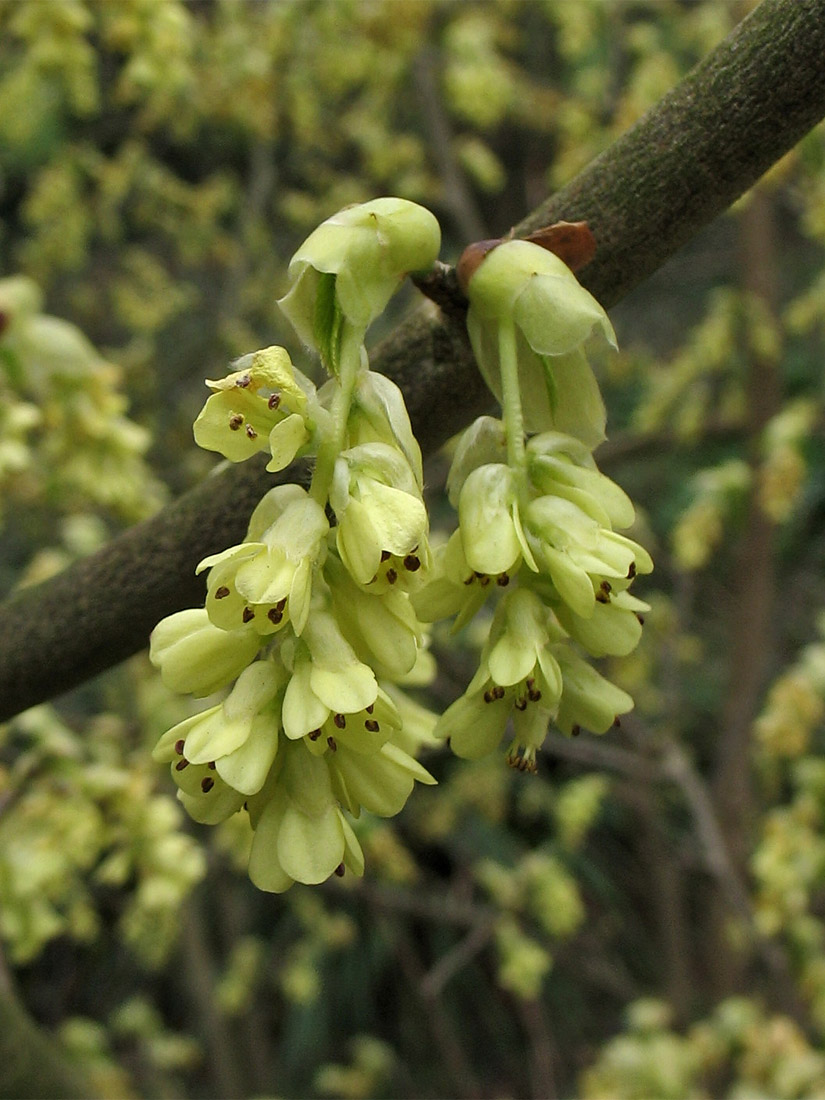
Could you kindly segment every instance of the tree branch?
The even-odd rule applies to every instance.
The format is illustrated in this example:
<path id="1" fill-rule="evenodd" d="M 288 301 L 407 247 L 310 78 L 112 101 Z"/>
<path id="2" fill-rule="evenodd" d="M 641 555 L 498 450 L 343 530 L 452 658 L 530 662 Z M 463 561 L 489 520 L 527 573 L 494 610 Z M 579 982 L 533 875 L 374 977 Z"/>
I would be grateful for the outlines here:
<path id="1" fill-rule="evenodd" d="M 582 274 L 582 282 L 609 307 L 665 262 L 688 239 L 728 207 L 825 115 L 825 0 L 765 0 L 731 35 L 636 125 L 569 184 L 515 228 L 518 236 L 560 220 L 588 220 L 599 244 L 597 256 Z M 15 593 L 0 612 L 0 720 L 63 692 L 144 647 L 154 622 L 176 610 L 202 601 L 204 584 L 192 576 L 196 562 L 205 555 L 242 539 L 249 511 L 273 480 L 264 473 L 262 460 L 221 471 L 155 516 L 44 584 Z M 404 324 L 374 353 L 373 365 L 402 385 L 424 453 L 432 452 L 491 403 L 471 356 L 452 271 L 440 271 L 442 312 L 428 306 Z"/>

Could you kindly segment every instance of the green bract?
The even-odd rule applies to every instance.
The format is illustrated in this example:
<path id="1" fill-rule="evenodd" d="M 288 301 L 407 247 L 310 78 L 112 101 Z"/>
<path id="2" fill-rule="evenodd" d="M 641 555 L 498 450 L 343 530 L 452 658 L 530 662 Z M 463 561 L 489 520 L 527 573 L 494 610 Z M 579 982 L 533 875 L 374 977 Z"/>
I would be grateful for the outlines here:
<path id="1" fill-rule="evenodd" d="M 561 259 L 536 244 L 514 239 L 500 244 L 487 254 L 469 281 L 468 331 L 480 371 L 496 397 L 502 400 L 502 378 L 499 357 L 501 331 L 513 327 L 525 427 L 530 431 L 555 430 L 568 433 L 592 447 L 604 438 L 605 412 L 598 386 L 582 347 L 597 330 L 615 348 L 615 334 L 604 310 L 579 283 Z"/>

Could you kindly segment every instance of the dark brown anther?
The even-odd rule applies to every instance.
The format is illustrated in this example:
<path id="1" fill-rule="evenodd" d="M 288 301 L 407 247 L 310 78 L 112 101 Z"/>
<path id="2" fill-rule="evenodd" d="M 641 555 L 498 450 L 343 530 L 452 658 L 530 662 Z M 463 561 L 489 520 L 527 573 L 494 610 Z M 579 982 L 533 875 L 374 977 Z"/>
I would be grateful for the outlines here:
<path id="1" fill-rule="evenodd" d="M 333 720 L 335 725 L 338 729 L 342 729 L 346 728 L 346 718 L 344 714 L 340 713 L 335 713 L 333 716 Z"/>
<path id="2" fill-rule="evenodd" d="M 244 623 L 248 623 L 254 618 L 255 614 L 254 610 L 250 607 L 245 607 L 242 615 L 242 619 Z"/>
<path id="3" fill-rule="evenodd" d="M 411 553 L 404 558 L 403 562 L 405 569 L 411 572 L 415 572 L 419 569 L 421 564 L 420 560 L 416 555 Z"/>
<path id="4" fill-rule="evenodd" d="M 322 732 L 320 728 L 309 732 L 307 735 L 310 741 L 314 742 L 318 740 Z"/>
<path id="5" fill-rule="evenodd" d="M 278 393 L 272 393 L 268 399 L 268 408 L 271 410 L 275 410 L 279 407 L 281 399 L 281 395 Z"/>
<path id="6" fill-rule="evenodd" d="M 627 575 L 627 579 L 631 580 L 636 577 L 637 569 L 635 561 L 631 561 L 628 570 Z"/>
<path id="7" fill-rule="evenodd" d="M 493 689 L 493 694 L 494 698 L 499 700 L 503 698 L 505 694 L 505 688 L 500 685 L 496 685 Z"/>
<path id="8" fill-rule="evenodd" d="M 216 761 L 212 760 L 214 761 L 209 761 L 207 766 L 211 770 L 216 770 Z"/>
<path id="9" fill-rule="evenodd" d="M 595 596 L 596 601 L 602 604 L 608 604 L 610 601 L 610 597 L 609 593 L 599 590 Z"/>
<path id="10" fill-rule="evenodd" d="M 612 585 L 606 580 L 602 580 L 600 587 L 601 591 L 608 595 L 612 592 Z"/>
<path id="11" fill-rule="evenodd" d="M 234 431 L 239 430 L 244 421 L 244 416 L 239 413 L 233 413 L 229 419 L 229 428 Z"/>
<path id="12" fill-rule="evenodd" d="M 366 713 L 371 714 L 370 715 L 374 713 L 374 704 L 370 704 L 365 708 L 366 712 Z"/>
<path id="13" fill-rule="evenodd" d="M 183 756 L 185 744 L 184 739 L 180 738 L 175 743 L 174 750 L 177 755 Z"/>
<path id="14" fill-rule="evenodd" d="M 509 575 L 505 571 L 504 573 L 499 574 L 496 580 L 497 585 L 500 587 L 505 587 L 509 585 L 510 579 Z"/>
<path id="15" fill-rule="evenodd" d="M 527 700 L 523 698 L 517 698 L 514 703 L 515 708 L 521 712 L 525 711 L 527 708 Z"/>
<path id="16" fill-rule="evenodd" d="M 337 744 L 333 736 L 327 736 L 327 744 L 331 752 L 337 752 Z"/>
<path id="17" fill-rule="evenodd" d="M 620 718 L 618 715 L 614 717 L 613 726 L 615 728 L 621 728 L 621 723 Z"/>
<path id="18" fill-rule="evenodd" d="M 390 559 L 391 555 L 392 556 L 390 552 L 386 550 L 382 550 L 380 559 L 382 563 Z"/>
<path id="19" fill-rule="evenodd" d="M 276 606 L 270 609 L 267 613 L 267 617 L 273 624 L 277 625 L 281 623 L 283 619 L 283 611 Z"/>
<path id="20" fill-rule="evenodd" d="M 487 575 L 481 575 L 479 578 L 479 583 L 481 587 L 487 587 L 490 583 L 490 577 Z"/>
<path id="21" fill-rule="evenodd" d="M 224 585 L 217 588 L 215 592 L 215 599 L 219 600 L 225 598 L 230 595 L 230 588 Z"/>
<path id="22" fill-rule="evenodd" d="M 386 579 L 389 584 L 392 585 L 396 583 L 398 576 L 397 571 L 392 568 L 388 568 L 386 575 Z"/>
<path id="23" fill-rule="evenodd" d="M 177 762 L 175 766 L 175 770 L 182 771 L 189 766 L 189 761 L 184 758 Z"/>
<path id="24" fill-rule="evenodd" d="M 579 724 L 574 724 L 571 729 L 571 736 L 578 737 L 581 732 L 581 728 Z"/>
<path id="25" fill-rule="evenodd" d="M 463 583 L 465 586 L 469 585 L 473 582 L 475 578 L 475 574 L 471 574 L 470 576 L 465 579 Z"/>
<path id="26" fill-rule="evenodd" d="M 249 812 L 248 802 L 246 800 L 243 804 L 242 809 L 247 812 Z"/>
<path id="27" fill-rule="evenodd" d="M 251 375 L 247 373 L 242 376 L 235 381 L 235 385 L 240 388 L 248 388 L 251 383 Z"/>
<path id="28" fill-rule="evenodd" d="M 345 866 L 343 862 L 336 867 L 334 872 L 335 876 L 340 878 L 344 877 L 345 873 Z"/>
<path id="29" fill-rule="evenodd" d="M 210 776 L 204 776 L 201 781 L 201 789 L 203 793 L 207 793 L 212 790 L 215 784 L 214 779 Z"/>
<path id="30" fill-rule="evenodd" d="M 493 702 L 495 697 L 491 690 L 486 690 L 483 695 L 483 701 L 488 704 Z"/>
<path id="31" fill-rule="evenodd" d="M 528 697 L 529 701 L 534 702 L 540 701 L 542 694 L 540 690 L 533 688 L 528 688 Z"/>
<path id="32" fill-rule="evenodd" d="M 644 616 L 636 611 L 636 617 L 639 623 L 643 626 L 645 622 Z"/>
<path id="33" fill-rule="evenodd" d="M 258 437 L 258 433 L 251 425 L 247 424 L 245 431 L 246 435 L 250 440 L 254 440 Z"/>
<path id="34" fill-rule="evenodd" d="M 366 729 L 371 732 L 379 732 L 380 728 L 379 721 L 372 719 L 368 719 L 363 723 Z"/>

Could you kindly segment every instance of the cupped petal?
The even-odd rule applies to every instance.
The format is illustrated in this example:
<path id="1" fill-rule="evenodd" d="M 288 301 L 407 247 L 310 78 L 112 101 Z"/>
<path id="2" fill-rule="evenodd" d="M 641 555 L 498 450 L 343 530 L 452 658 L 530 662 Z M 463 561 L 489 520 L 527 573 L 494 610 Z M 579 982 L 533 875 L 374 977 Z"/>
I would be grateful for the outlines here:
<path id="1" fill-rule="evenodd" d="M 478 759 L 492 752 L 501 741 L 508 719 L 511 705 L 509 699 L 503 698 L 485 702 L 481 693 L 470 696 L 463 695 L 447 708 L 436 723 L 435 736 L 449 741 L 451 749 L 457 756 L 468 759 Z"/>
<path id="2" fill-rule="evenodd" d="M 211 623 L 205 607 L 178 612 L 164 619 L 155 627 L 150 640 L 150 660 L 160 671 L 164 684 L 173 691 L 201 696 L 209 695 L 236 678 L 253 659 L 261 644 L 260 638 L 252 629 L 222 630 Z"/>
<path id="3" fill-rule="evenodd" d="M 279 863 L 285 873 L 296 881 L 306 884 L 318 884 L 328 879 L 343 861 L 345 849 L 345 838 L 337 806 L 330 804 L 320 815 L 310 816 L 289 802 L 284 812 L 277 838 L 277 854 Z"/>
<path id="4" fill-rule="evenodd" d="M 216 760 L 216 770 L 223 780 L 235 790 L 247 796 L 253 795 L 261 790 L 278 752 L 279 740 L 278 715 L 269 708 L 253 718 L 247 740 L 233 752 Z"/>
<path id="5" fill-rule="evenodd" d="M 516 493 L 515 475 L 510 467 L 502 464 L 489 464 L 476 468 L 466 479 L 459 498 L 459 521 L 463 551 L 467 563 L 472 570 L 489 575 L 497 575 L 511 569 L 521 556 L 521 548 L 513 520 L 512 508 Z"/>
<path id="6" fill-rule="evenodd" d="M 310 437 L 303 419 L 298 413 L 292 413 L 273 427 L 269 434 L 268 445 L 272 457 L 266 467 L 267 471 L 274 472 L 282 470 L 292 462 L 300 449 L 308 442 Z"/>

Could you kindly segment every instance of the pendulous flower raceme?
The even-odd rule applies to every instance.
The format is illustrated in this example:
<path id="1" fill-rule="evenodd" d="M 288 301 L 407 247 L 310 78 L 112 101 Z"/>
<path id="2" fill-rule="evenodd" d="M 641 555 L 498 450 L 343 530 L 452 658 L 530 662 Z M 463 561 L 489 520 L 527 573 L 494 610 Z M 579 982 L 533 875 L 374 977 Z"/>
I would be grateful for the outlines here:
<path id="1" fill-rule="evenodd" d="M 532 770 L 550 724 L 567 733 L 606 730 L 633 702 L 592 667 L 587 658 L 629 653 L 638 641 L 643 603 L 628 592 L 633 578 L 653 567 L 645 550 L 622 533 L 634 520 L 633 505 L 622 490 L 598 471 L 591 451 L 604 435 L 604 406 L 583 349 L 592 335 L 614 341 L 608 318 L 560 259 L 531 242 L 505 242 L 488 253 L 469 279 L 469 332 L 480 368 L 502 405 L 502 418 L 480 417 L 457 445 L 447 489 L 459 523 L 445 545 L 431 551 L 421 457 L 401 392 L 388 378 L 369 370 L 366 332 L 408 273 L 429 271 L 437 257 L 441 235 L 435 217 L 414 203 L 388 197 L 345 209 L 315 230 L 292 258 L 282 310 L 330 376 L 320 389 L 294 365 L 284 348 L 268 347 L 236 361 L 226 378 L 206 382 L 212 392 L 194 425 L 196 443 L 236 463 L 264 451 L 272 473 L 303 457 L 313 462 L 309 485 L 278 484 L 254 508 L 244 540 L 201 561 L 207 587 L 205 606 L 168 616 L 154 630 L 149 653 L 167 686 L 212 704 L 166 731 L 155 748 L 155 759 L 168 764 L 182 803 L 195 820 L 213 825 L 237 813 L 246 814 L 253 832 L 248 873 L 260 889 L 281 892 L 296 882 L 315 884 L 334 874 L 363 874 L 364 858 L 352 823 L 363 811 L 387 817 L 399 813 L 417 782 L 435 782 L 415 757 L 419 747 L 445 737 L 458 755 L 474 758 L 494 750 L 512 725 L 507 759 L 521 770 Z M 402 690 L 432 666 L 426 624 L 453 616 L 458 630 L 493 597 L 495 602 L 490 633 L 467 691 L 437 719 Z"/>

